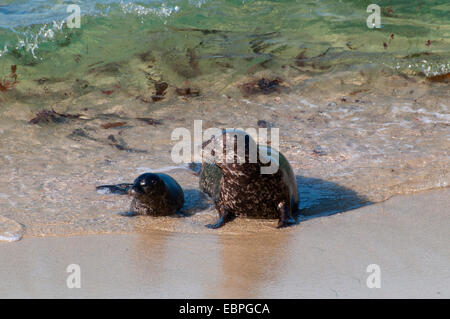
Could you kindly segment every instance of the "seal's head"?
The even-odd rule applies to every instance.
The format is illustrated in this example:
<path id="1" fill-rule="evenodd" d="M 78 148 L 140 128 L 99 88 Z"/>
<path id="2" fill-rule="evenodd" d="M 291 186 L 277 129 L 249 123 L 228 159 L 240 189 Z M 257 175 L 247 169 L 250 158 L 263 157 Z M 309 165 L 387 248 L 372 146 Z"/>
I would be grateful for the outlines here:
<path id="1" fill-rule="evenodd" d="M 150 196 L 158 196 L 164 194 L 166 191 L 166 185 L 159 175 L 150 173 L 145 173 L 136 178 L 132 187 L 129 192 L 130 195 L 138 199 L 144 199 Z"/>
<path id="2" fill-rule="evenodd" d="M 260 147 L 251 136 L 250 134 L 242 130 L 234 129 L 223 129 L 220 134 L 216 134 L 202 144 L 202 157 L 205 162 L 217 165 L 222 171 L 226 171 L 243 172 L 247 175 L 254 173 L 254 171 L 260 173 L 260 167 L 265 165 L 272 160 L 271 155 L 260 151 Z"/>
<path id="3" fill-rule="evenodd" d="M 213 163 L 221 167 L 230 164 L 241 164 L 255 162 L 257 161 L 257 145 L 251 136 L 245 131 L 234 129 L 223 129 L 202 144 L 202 154 L 203 158 L 206 162 Z"/>

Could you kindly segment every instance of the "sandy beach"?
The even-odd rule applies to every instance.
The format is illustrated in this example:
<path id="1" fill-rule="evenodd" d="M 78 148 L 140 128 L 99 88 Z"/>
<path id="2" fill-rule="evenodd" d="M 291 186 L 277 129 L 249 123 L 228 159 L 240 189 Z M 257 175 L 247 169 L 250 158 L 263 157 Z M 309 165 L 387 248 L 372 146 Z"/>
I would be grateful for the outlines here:
<path id="1" fill-rule="evenodd" d="M 15 243 L 0 243 L 0 258 L 2 262 L 0 269 L 0 297 L 51 298 L 94 298 L 98 297 L 117 298 L 351 298 L 450 298 L 450 254 L 449 250 L 450 212 L 449 188 L 391 198 L 387 201 L 327 217 L 314 218 L 289 229 L 258 233 L 218 234 L 194 234 L 154 231 L 138 233 L 65 237 L 27 237 Z M 81 270 L 81 288 L 68 289 L 66 280 L 69 275 L 65 269 L 71 264 L 78 264 Z M 381 288 L 367 288 L 366 281 L 369 274 L 366 269 L 369 264 L 379 265 L 381 273 Z"/>

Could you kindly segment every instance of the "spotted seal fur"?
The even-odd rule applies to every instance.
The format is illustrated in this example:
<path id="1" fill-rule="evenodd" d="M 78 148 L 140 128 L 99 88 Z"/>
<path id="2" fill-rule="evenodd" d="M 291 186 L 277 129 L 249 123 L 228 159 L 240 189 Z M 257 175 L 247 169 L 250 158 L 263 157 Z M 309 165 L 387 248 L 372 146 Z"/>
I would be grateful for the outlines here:
<path id="1" fill-rule="evenodd" d="M 237 216 L 243 216 L 251 218 L 279 218 L 278 229 L 295 223 L 294 217 L 298 209 L 299 199 L 295 175 L 287 159 L 279 152 L 269 146 L 257 145 L 250 135 L 242 130 L 222 130 L 222 134 L 214 136 L 203 144 L 203 159 L 202 170 L 200 174 L 200 189 L 212 197 L 219 215 L 218 222 L 206 226 L 210 228 L 218 228 L 222 226 L 228 221 Z M 260 168 L 270 166 L 270 160 L 278 165 L 276 172 L 269 174 L 262 174 Z M 241 154 L 237 151 L 237 143 L 239 139 L 245 141 L 245 153 Z M 257 152 L 256 161 L 251 161 L 250 152 L 253 148 Z M 234 152 L 227 152 L 227 145 L 234 145 Z"/>

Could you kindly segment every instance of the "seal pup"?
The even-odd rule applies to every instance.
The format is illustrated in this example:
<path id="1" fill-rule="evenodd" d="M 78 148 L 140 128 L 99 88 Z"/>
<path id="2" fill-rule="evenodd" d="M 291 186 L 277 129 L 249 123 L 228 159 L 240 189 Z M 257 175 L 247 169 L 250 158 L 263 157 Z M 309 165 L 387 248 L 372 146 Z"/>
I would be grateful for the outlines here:
<path id="1" fill-rule="evenodd" d="M 163 173 L 144 173 L 135 179 L 133 184 L 124 183 L 115 185 L 104 185 L 96 187 L 98 191 L 124 195 L 127 194 L 133 197 L 130 207 L 130 212 L 134 215 L 141 215 L 164 216 L 175 214 L 184 206 L 184 194 L 180 185 L 171 177 Z"/>
<path id="2" fill-rule="evenodd" d="M 129 193 L 133 198 L 130 209 L 133 214 L 140 215 L 165 216 L 177 213 L 184 206 L 184 194 L 180 185 L 170 176 L 162 173 L 146 173 L 139 176 L 135 181 L 129 192 Z"/>
<path id="3" fill-rule="evenodd" d="M 287 159 L 279 152 L 269 146 L 257 145 L 249 134 L 240 130 L 230 129 L 232 130 L 222 130 L 221 134 L 214 136 L 202 145 L 203 164 L 200 176 L 200 189 L 212 197 L 215 203 L 219 216 L 218 222 L 206 226 L 213 229 L 221 227 L 228 221 L 237 216 L 244 216 L 252 218 L 279 218 L 278 228 L 289 226 L 295 223 L 293 216 L 297 213 L 299 200 L 295 175 Z M 263 173 L 263 168 L 274 164 L 278 166 L 275 172 Z M 245 145 L 242 152 L 238 152 L 238 140 Z M 252 161 L 251 155 L 253 150 L 257 154 Z"/>

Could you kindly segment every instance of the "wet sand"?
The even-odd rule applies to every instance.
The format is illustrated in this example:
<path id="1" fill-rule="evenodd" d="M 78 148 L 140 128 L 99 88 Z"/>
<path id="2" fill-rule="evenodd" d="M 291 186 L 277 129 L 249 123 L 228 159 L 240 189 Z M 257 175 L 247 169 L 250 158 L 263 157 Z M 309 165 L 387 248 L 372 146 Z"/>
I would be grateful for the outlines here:
<path id="1" fill-rule="evenodd" d="M 34 297 L 91 298 L 98 297 L 121 298 L 141 297 L 164 298 L 257 298 L 261 297 L 280 298 L 343 298 L 347 297 L 390 298 L 403 297 L 450 298 L 450 254 L 449 250 L 450 216 L 449 188 L 391 198 L 387 201 L 327 217 L 315 218 L 305 221 L 290 229 L 247 233 L 200 233 L 170 232 L 151 229 L 127 234 L 92 235 L 73 237 L 49 237 L 39 238 L 27 237 L 15 243 L 0 243 L 0 283 L 0 297 Z M 81 268 L 81 289 L 68 289 L 66 285 L 66 269 L 69 264 L 78 264 Z M 381 267 L 381 288 L 367 289 L 366 280 L 369 275 L 365 269 L 371 263 Z"/>

